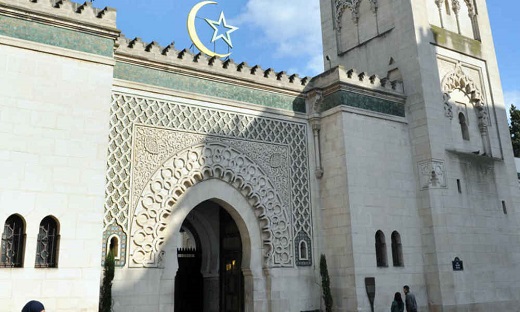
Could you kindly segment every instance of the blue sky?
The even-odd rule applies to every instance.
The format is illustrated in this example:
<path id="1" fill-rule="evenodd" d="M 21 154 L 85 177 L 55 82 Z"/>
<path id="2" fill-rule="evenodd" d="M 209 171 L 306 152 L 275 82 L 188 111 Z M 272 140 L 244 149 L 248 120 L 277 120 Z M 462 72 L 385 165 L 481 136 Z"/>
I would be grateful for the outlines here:
<path id="1" fill-rule="evenodd" d="M 259 65 L 265 69 L 271 67 L 276 71 L 283 71 L 311 76 L 319 73 L 322 69 L 320 20 L 319 19 L 319 0 L 220 0 L 217 5 L 208 5 L 202 8 L 198 16 L 218 20 L 219 12 L 224 11 L 227 23 L 241 28 L 230 35 L 234 46 L 231 57 L 237 62 L 245 61 L 250 65 Z M 109 6 L 116 8 L 118 13 L 117 25 L 128 38 L 141 37 L 146 43 L 154 40 L 165 46 L 174 41 L 176 49 L 180 50 L 191 47 L 191 43 L 186 28 L 186 18 L 191 8 L 202 0 L 94 0 L 95 7 Z M 513 103 L 520 107 L 520 19 L 517 12 L 520 12 L 520 0 L 488 0 L 487 2 L 501 76 L 506 105 Z M 196 23 L 201 40 L 211 49 L 215 48 L 218 53 L 225 53 L 229 50 L 222 44 L 214 46 L 210 43 L 212 31 L 203 19 L 199 18 Z"/>

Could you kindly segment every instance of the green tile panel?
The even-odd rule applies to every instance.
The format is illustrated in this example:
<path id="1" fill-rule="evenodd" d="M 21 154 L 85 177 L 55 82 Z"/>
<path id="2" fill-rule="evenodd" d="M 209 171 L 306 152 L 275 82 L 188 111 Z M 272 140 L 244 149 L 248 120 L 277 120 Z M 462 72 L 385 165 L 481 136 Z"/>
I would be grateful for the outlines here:
<path id="1" fill-rule="evenodd" d="M 305 113 L 305 101 L 303 97 L 298 97 L 245 87 L 229 83 L 221 82 L 174 73 L 121 62 L 116 62 L 114 73 L 114 77 L 120 79 L 182 91 L 211 96 L 248 103 L 298 112 Z"/>
<path id="2" fill-rule="evenodd" d="M 54 46 L 103 56 L 112 57 L 113 53 L 114 41 L 111 39 L 97 36 L 81 32 L 54 26 L 7 16 L 0 15 L 0 35 L 26 40 Z"/>
<path id="3" fill-rule="evenodd" d="M 326 96 L 322 107 L 322 111 L 325 111 L 334 107 L 341 105 L 369 110 L 372 111 L 391 115 L 403 117 L 405 116 L 404 103 L 396 102 L 384 99 L 345 90 L 340 90 Z"/>

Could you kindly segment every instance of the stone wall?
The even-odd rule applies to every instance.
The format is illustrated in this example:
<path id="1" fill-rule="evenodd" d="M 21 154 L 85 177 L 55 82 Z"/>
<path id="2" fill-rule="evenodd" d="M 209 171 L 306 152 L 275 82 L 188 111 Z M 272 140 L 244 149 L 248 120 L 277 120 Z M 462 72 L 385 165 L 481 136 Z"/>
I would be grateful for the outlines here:
<path id="1" fill-rule="evenodd" d="M 11 214 L 17 214 L 24 219 L 26 236 L 23 268 L 1 268 L 0 281 L 1 288 L 0 303 L 5 311 L 19 311 L 28 300 L 37 299 L 43 302 L 48 311 L 93 311 L 98 309 L 99 285 L 101 271 L 99 252 L 101 247 L 103 207 L 110 93 L 113 74 L 112 48 L 118 32 L 115 28 L 115 12 L 109 9 L 101 10 L 95 9 L 88 3 L 81 5 L 65 1 L 54 4 L 43 1 L 0 1 L 0 74 L 2 81 L 0 85 L 1 147 L 2 186 L 0 192 L 0 219 L 3 223 Z M 35 268 L 40 221 L 50 215 L 58 222 L 59 238 L 57 264 L 55 268 Z"/>

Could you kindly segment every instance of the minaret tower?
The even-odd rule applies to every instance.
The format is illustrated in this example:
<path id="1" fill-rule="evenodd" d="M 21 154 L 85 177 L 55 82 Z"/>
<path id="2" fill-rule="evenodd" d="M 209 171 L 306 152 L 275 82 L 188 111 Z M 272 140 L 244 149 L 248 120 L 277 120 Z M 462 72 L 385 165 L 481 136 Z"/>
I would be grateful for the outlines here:
<path id="1" fill-rule="evenodd" d="M 324 229 L 325 251 L 338 257 L 330 266 L 331 275 L 338 279 L 331 289 L 339 311 L 369 311 L 369 302 L 363 281 L 368 277 L 375 277 L 376 312 L 407 283 L 417 296 L 420 310 L 441 311 L 481 311 L 491 308 L 502 311 L 517 309 L 520 280 L 518 253 L 520 249 L 518 208 L 520 204 L 518 186 L 498 68 L 485 0 L 320 0 L 325 71 L 356 69 L 355 73 L 365 73 L 360 78 L 376 75 L 383 80 L 403 82 L 405 98 L 403 120 L 390 119 L 378 114 L 356 123 L 357 117 L 347 113 L 336 121 L 341 129 L 346 168 L 345 203 L 348 219 L 346 254 L 341 258 L 331 230 Z M 378 265 L 373 243 L 390 255 L 398 245 L 402 247 L 402 266 L 392 265 L 392 257 L 386 265 Z M 359 134 L 369 148 L 360 148 L 349 144 Z M 321 137 L 330 137 L 327 119 L 322 119 Z M 453 265 L 455 257 L 463 261 L 463 271 Z M 328 171 L 325 167 L 321 188 L 326 189 Z M 322 152 L 325 164 L 331 151 L 324 148 Z M 322 208 L 326 216 L 330 208 L 322 201 Z M 394 242 L 393 231 L 399 232 L 400 240 Z M 361 160 L 371 163 L 364 172 Z M 392 153 L 393 148 L 401 156 L 397 160 Z M 378 229 L 387 236 L 378 236 Z M 396 129 L 400 130 L 395 135 L 389 136 Z M 380 153 L 373 152 L 384 146 Z"/>

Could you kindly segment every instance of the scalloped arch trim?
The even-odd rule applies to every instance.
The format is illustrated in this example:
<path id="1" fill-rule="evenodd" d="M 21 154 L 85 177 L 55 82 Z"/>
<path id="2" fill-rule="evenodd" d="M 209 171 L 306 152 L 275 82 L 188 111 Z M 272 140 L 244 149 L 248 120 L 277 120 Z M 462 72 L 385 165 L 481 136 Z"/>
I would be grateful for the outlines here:
<path id="1" fill-rule="evenodd" d="M 248 201 L 256 215 L 262 232 L 265 265 L 271 267 L 293 267 L 293 260 L 292 236 L 288 209 L 284 207 L 272 183 L 260 167 L 238 150 L 221 143 L 204 143 L 187 148 L 171 157 L 155 171 L 140 197 L 131 224 L 130 253 L 130 267 L 157 267 L 158 258 L 162 250 L 162 246 L 168 238 L 167 230 L 170 218 L 174 213 L 175 205 L 181 196 L 192 186 L 202 181 L 210 179 L 219 179 L 231 185 L 241 193 Z"/>

